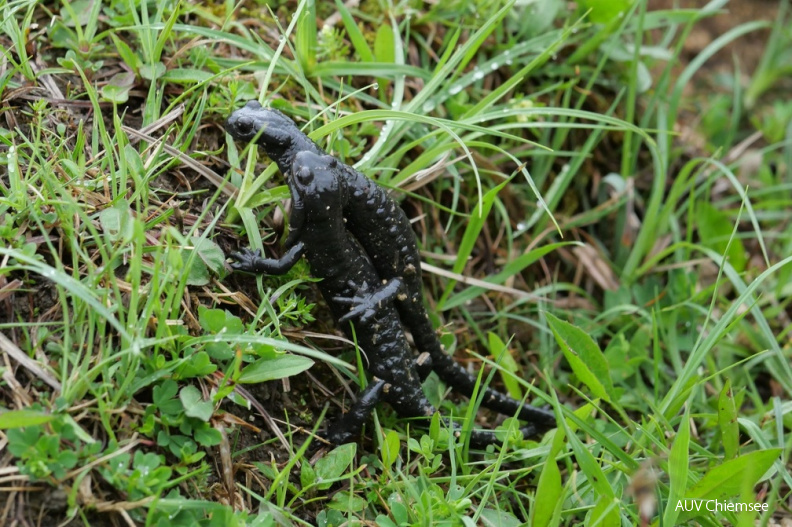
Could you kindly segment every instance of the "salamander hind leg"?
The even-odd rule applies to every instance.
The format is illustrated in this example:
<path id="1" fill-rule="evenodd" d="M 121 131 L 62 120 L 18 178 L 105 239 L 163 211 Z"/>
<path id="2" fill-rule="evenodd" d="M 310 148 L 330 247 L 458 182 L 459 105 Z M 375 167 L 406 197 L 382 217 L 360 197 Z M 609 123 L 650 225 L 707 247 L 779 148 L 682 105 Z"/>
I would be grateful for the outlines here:
<path id="1" fill-rule="evenodd" d="M 332 443 L 337 444 L 343 444 L 351 441 L 360 434 L 363 425 L 380 399 L 384 388 L 386 384 L 385 381 L 379 379 L 367 386 L 360 395 L 357 401 L 342 418 L 339 419 L 328 428 L 325 438 Z"/>

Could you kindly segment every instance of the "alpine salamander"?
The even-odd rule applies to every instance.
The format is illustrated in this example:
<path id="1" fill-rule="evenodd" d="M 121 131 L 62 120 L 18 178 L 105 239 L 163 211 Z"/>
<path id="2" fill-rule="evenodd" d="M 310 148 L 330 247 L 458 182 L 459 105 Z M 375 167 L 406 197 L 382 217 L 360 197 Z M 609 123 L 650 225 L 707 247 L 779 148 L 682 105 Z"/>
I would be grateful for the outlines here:
<path id="1" fill-rule="evenodd" d="M 360 172 L 345 164 L 338 162 L 334 170 L 347 189 L 340 202 L 347 229 L 360 243 L 372 262 L 380 279 L 388 281 L 396 281 L 400 289 L 394 300 L 401 322 L 411 331 L 417 350 L 429 353 L 433 369 L 444 382 L 469 398 L 473 393 L 478 379 L 458 364 L 443 349 L 423 303 L 420 257 L 414 232 L 407 216 L 386 191 Z M 258 144 L 278 166 L 290 187 L 296 184 L 291 168 L 297 154 L 304 151 L 326 156 L 324 151 L 297 128 L 291 119 L 279 111 L 262 107 L 257 101 L 253 100 L 231 114 L 226 122 L 226 130 L 236 140 L 246 142 L 257 139 Z M 487 388 L 481 404 L 500 413 L 517 416 L 521 420 L 533 423 L 541 430 L 554 428 L 556 424 L 554 415 L 546 410 L 522 403 L 491 388 Z M 357 295 L 349 297 L 347 303 L 353 307 L 342 320 L 370 313 L 377 298 Z M 292 230 L 286 241 L 287 246 L 293 244 L 296 231 Z"/>
<path id="2" fill-rule="evenodd" d="M 351 321 L 355 333 L 348 324 L 341 324 L 350 340 L 354 337 L 368 360 L 368 370 L 375 379 L 361 395 L 356 406 L 328 431 L 327 438 L 334 443 L 346 442 L 359 432 L 363 422 L 379 399 L 386 400 L 402 417 L 424 417 L 432 415 L 435 410 L 423 393 L 421 382 L 430 371 L 426 367 L 419 373 L 392 300 L 398 290 L 391 285 L 399 280 L 382 283 L 371 261 L 356 239 L 347 230 L 340 210 L 349 190 L 344 179 L 338 177 L 337 160 L 331 156 L 305 151 L 296 154 L 291 168 L 292 182 L 290 188 L 293 204 L 290 236 L 295 242 L 280 259 L 266 259 L 257 251 L 246 249 L 230 255 L 237 261 L 231 265 L 234 269 L 253 273 L 284 274 L 305 254 L 313 275 L 320 279 L 318 286 L 335 319 L 345 319 L 348 314 L 348 299 L 365 295 L 372 298 L 371 311 Z M 471 444 L 481 446 L 497 441 L 495 434 L 488 431 L 472 431 Z M 537 433 L 533 425 L 520 429 L 526 437 Z"/>

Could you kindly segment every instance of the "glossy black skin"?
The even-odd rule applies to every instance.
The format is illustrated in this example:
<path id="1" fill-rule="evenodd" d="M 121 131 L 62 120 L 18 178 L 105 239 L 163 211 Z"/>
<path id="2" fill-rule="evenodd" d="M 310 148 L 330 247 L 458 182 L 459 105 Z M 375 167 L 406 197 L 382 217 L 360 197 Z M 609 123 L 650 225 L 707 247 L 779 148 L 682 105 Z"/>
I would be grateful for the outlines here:
<path id="1" fill-rule="evenodd" d="M 231 256 L 237 261 L 231 266 L 238 270 L 272 274 L 284 274 L 305 254 L 313 274 L 322 280 L 317 285 L 337 321 L 346 317 L 350 298 L 388 291 L 387 285 L 378 289 L 372 288 L 381 283 L 377 272 L 361 245 L 347 231 L 340 210 L 347 191 L 344 181 L 337 176 L 337 160 L 330 156 L 306 152 L 296 154 L 292 169 L 293 182 L 290 186 L 293 201 L 292 226 L 299 225 L 299 231 L 291 231 L 296 243 L 279 259 L 263 259 L 258 251 L 244 250 Z M 364 391 L 355 406 L 335 425 L 330 428 L 326 438 L 335 443 L 347 442 L 359 432 L 363 423 L 380 398 L 390 403 L 399 415 L 406 417 L 428 417 L 436 411 L 425 397 L 421 383 L 430 370 L 421 359 L 415 362 L 392 300 L 396 289 L 390 292 L 381 294 L 369 313 L 341 325 L 349 338 L 355 338 L 368 361 L 368 370 L 375 379 Z M 477 431 L 471 433 L 471 444 L 485 445 L 497 440 L 493 432 Z M 525 435 L 535 434 L 535 427 L 522 430 Z M 422 367 L 420 374 L 415 366 Z"/>
<path id="2" fill-rule="evenodd" d="M 348 231 L 358 240 L 373 263 L 379 277 L 383 280 L 395 280 L 401 289 L 394 300 L 401 322 L 409 329 L 418 350 L 429 354 L 435 371 L 441 379 L 454 389 L 469 397 L 473 394 L 478 379 L 458 364 L 443 350 L 423 303 L 420 257 L 414 232 L 407 216 L 384 189 L 358 171 L 339 162 L 334 172 L 344 182 L 347 192 L 342 198 L 341 207 Z M 324 151 L 299 130 L 292 120 L 277 110 L 264 108 L 256 101 L 251 101 L 227 118 L 226 129 L 238 141 L 250 141 L 257 137 L 257 142 L 277 165 L 286 178 L 287 184 L 292 185 L 291 167 L 296 155 L 304 151 L 325 156 Z M 500 413 L 517 416 L 522 420 L 530 422 L 544 430 L 556 427 L 555 416 L 550 412 L 523 403 L 487 387 L 481 404 Z M 371 300 L 365 296 L 359 296 L 346 302 L 353 307 L 346 319 L 371 312 Z M 286 246 L 295 243 L 294 236 L 290 233 Z"/>

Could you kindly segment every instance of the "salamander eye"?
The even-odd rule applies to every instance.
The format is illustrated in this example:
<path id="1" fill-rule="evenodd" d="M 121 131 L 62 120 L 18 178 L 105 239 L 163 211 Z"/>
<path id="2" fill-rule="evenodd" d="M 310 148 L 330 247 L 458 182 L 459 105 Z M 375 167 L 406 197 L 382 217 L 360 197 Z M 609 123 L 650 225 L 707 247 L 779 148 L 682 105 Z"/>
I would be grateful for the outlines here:
<path id="1" fill-rule="evenodd" d="M 236 122 L 236 126 L 239 132 L 245 134 L 250 133 L 253 129 L 254 122 L 252 118 L 245 116 L 241 116 Z"/>
<path id="2" fill-rule="evenodd" d="M 295 175 L 299 182 L 302 186 L 306 186 L 310 185 L 313 181 L 314 177 L 313 172 L 307 167 L 304 166 L 297 170 Z"/>
<path id="3" fill-rule="evenodd" d="M 338 165 L 338 161 L 336 158 L 332 157 L 331 156 L 329 163 L 330 168 L 336 168 Z"/>

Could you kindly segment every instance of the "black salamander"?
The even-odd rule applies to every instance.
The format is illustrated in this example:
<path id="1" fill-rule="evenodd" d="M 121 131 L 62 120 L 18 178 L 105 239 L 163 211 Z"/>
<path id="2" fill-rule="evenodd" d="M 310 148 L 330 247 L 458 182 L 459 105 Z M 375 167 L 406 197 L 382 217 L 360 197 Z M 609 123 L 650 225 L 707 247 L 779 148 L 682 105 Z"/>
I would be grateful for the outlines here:
<path id="1" fill-rule="evenodd" d="M 294 242 L 281 259 L 266 259 L 257 251 L 246 250 L 232 254 L 234 269 L 255 273 L 284 274 L 305 254 L 313 275 L 320 279 L 318 287 L 336 320 L 347 319 L 349 299 L 371 293 L 372 286 L 381 283 L 376 269 L 359 243 L 346 229 L 341 210 L 348 191 L 344 180 L 338 177 L 337 160 L 330 156 L 305 151 L 295 154 L 291 171 L 292 182 L 290 188 L 293 201 L 292 228 L 299 226 L 290 232 Z M 379 288 L 370 311 L 352 321 L 355 339 L 368 360 L 368 370 L 375 379 L 362 393 L 357 404 L 340 421 L 330 428 L 326 438 L 335 443 L 346 442 L 359 433 L 362 424 L 378 401 L 382 399 L 391 404 L 401 417 L 424 417 L 432 415 L 435 410 L 423 393 L 421 382 L 429 373 L 428 367 L 418 371 L 392 299 L 398 288 Z M 472 431 L 471 444 L 479 446 L 498 441 L 494 433 L 486 431 Z M 531 426 L 520 430 L 527 436 L 535 434 L 537 429 Z M 350 340 L 353 336 L 349 324 L 341 324 Z"/>
<path id="2" fill-rule="evenodd" d="M 334 170 L 344 182 L 347 189 L 341 205 L 348 230 L 358 240 L 373 263 L 380 278 L 385 281 L 395 281 L 399 289 L 394 302 L 402 323 L 409 329 L 418 350 L 429 354 L 433 369 L 444 382 L 457 391 L 469 397 L 473 394 L 477 379 L 458 364 L 443 349 L 423 303 L 420 257 L 414 232 L 407 216 L 383 188 L 355 169 L 339 162 Z M 246 142 L 255 139 L 283 173 L 289 186 L 295 183 L 290 169 L 298 152 L 311 152 L 318 155 L 325 155 L 324 151 L 299 130 L 293 121 L 279 111 L 262 107 L 257 101 L 249 101 L 244 107 L 233 112 L 226 122 L 226 130 L 236 140 Z M 554 415 L 546 410 L 522 403 L 488 387 L 482 401 L 482 405 L 503 414 L 516 415 L 522 420 L 533 423 L 541 430 L 554 428 L 556 424 Z M 351 309 L 341 320 L 345 320 L 371 312 L 380 296 L 357 296 L 348 299 Z M 294 231 L 290 231 L 286 246 L 295 244 Z"/>

